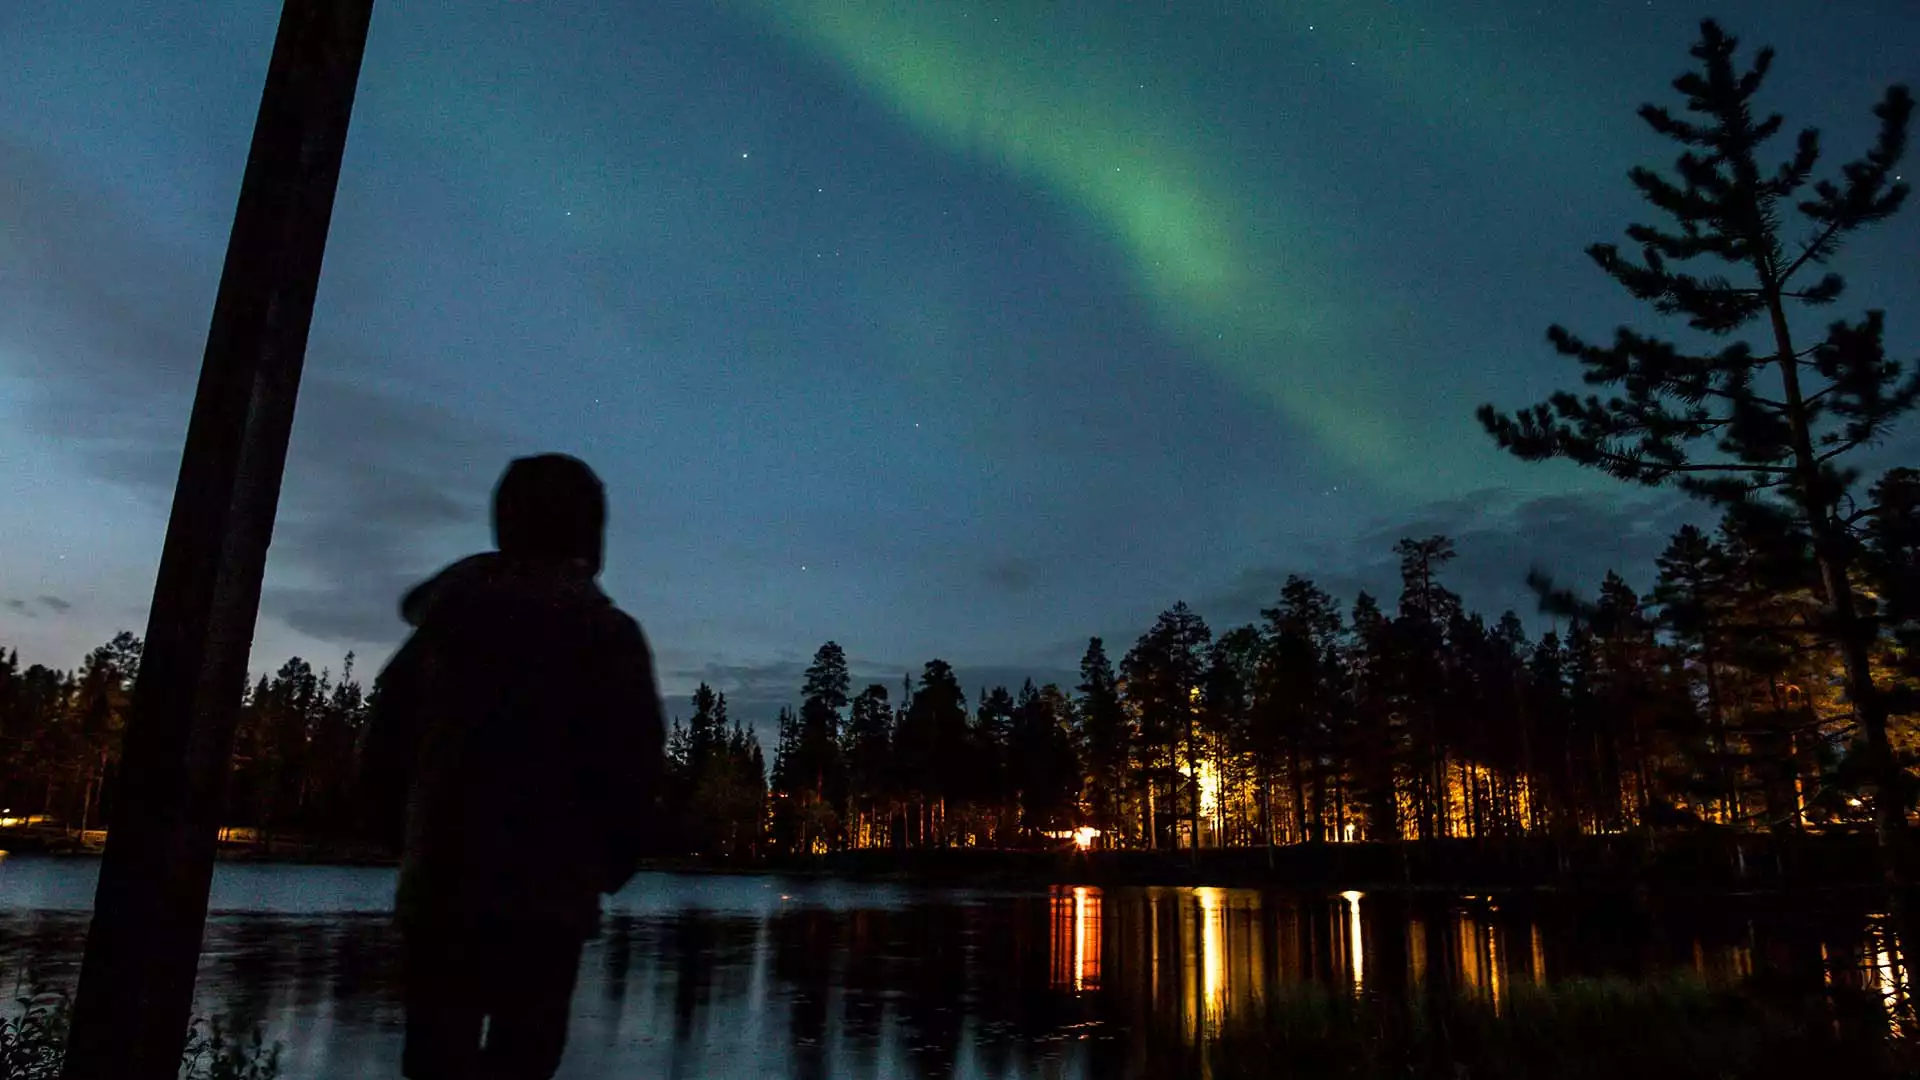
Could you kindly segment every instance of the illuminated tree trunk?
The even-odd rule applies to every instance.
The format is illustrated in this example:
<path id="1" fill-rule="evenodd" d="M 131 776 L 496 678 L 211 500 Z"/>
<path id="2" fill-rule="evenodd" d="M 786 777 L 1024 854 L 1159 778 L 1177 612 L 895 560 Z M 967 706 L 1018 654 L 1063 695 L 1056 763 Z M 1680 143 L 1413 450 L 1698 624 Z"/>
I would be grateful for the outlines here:
<path id="1" fill-rule="evenodd" d="M 1188 818 L 1191 835 L 1190 842 L 1196 855 L 1201 845 L 1200 818 L 1202 787 L 1191 704 L 1185 708 L 1185 744 L 1189 782 L 1186 786 L 1189 790 L 1189 811 Z"/>
<path id="2" fill-rule="evenodd" d="M 1835 503 L 1822 472 L 1822 461 L 1814 449 L 1807 408 L 1799 377 L 1800 357 L 1796 354 L 1783 303 L 1782 286 L 1767 259 L 1754 259 L 1767 306 L 1790 429 L 1798 493 L 1814 551 L 1831 625 L 1841 652 L 1847 692 L 1867 742 L 1868 772 L 1876 780 L 1876 837 L 1883 856 L 1883 873 L 1890 885 L 1902 884 L 1908 778 L 1891 749 L 1886 724 L 1886 707 L 1871 670 L 1872 627 L 1860 617 L 1851 576 L 1851 542 L 1835 518 Z"/>
<path id="3" fill-rule="evenodd" d="M 1143 810 L 1146 845 L 1149 850 L 1158 850 L 1158 840 L 1155 817 L 1155 793 L 1152 779 L 1150 775 L 1144 781 L 1144 803 Z"/>
<path id="4" fill-rule="evenodd" d="M 1288 766 L 1291 800 L 1292 838 L 1295 843 L 1304 843 L 1310 839 L 1305 788 L 1301 754 L 1297 739 L 1290 739 L 1289 744 L 1289 757 Z"/>
<path id="5" fill-rule="evenodd" d="M 1272 803 L 1272 780 L 1270 768 L 1263 753 L 1260 764 L 1260 797 L 1263 834 L 1267 851 L 1267 860 L 1269 869 L 1273 868 L 1275 859 L 1274 852 L 1274 823 Z"/>

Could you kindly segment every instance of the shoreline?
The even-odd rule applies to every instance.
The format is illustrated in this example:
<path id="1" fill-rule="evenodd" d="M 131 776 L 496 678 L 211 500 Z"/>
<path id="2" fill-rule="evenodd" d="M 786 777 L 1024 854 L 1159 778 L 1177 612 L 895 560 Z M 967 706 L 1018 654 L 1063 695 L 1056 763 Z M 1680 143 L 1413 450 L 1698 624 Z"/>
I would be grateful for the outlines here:
<path id="1" fill-rule="evenodd" d="M 1857 893 L 1883 890 L 1872 837 L 1855 834 L 1799 835 L 1697 834 L 1662 838 L 1611 836 L 1552 839 L 1464 840 L 1305 844 L 1284 847 L 1154 851 L 1052 851 L 972 848 L 849 851 L 742 861 L 686 856 L 659 856 L 642 860 L 640 871 L 682 874 L 761 875 L 921 885 L 1041 888 L 1066 882 L 1095 886 L 1272 888 L 1328 891 L 1478 894 L 1565 893 L 1620 896 Z M 370 845 L 308 842 L 290 838 L 282 845 L 221 844 L 218 861 L 303 866 L 394 867 L 398 857 Z M 16 854 L 98 858 L 100 849 L 75 842 L 71 833 L 32 835 L 10 830 L 0 833 L 0 849 Z"/>

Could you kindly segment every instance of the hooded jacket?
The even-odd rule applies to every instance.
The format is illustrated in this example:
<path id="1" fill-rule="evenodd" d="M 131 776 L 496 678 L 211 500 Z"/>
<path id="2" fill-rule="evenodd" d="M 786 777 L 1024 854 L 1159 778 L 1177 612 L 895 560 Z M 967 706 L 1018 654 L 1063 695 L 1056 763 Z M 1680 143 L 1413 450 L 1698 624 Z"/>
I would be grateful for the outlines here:
<path id="1" fill-rule="evenodd" d="M 664 729 L 650 650 L 640 626 L 597 588 L 590 569 L 575 561 L 492 553 L 464 558 L 408 592 L 400 608 L 414 632 L 380 676 L 364 754 L 374 811 L 386 836 L 404 846 L 396 907 L 401 924 L 445 927 L 532 924 L 566 928 L 588 937 L 598 929 L 599 893 L 616 891 L 629 879 L 658 817 L 656 803 L 664 750 Z"/>

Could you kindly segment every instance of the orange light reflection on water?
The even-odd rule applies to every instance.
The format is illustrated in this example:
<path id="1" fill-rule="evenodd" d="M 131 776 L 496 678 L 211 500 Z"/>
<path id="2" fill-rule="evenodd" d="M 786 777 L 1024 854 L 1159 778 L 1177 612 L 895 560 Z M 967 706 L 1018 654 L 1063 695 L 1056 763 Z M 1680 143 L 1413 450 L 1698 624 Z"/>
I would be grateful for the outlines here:
<path id="1" fill-rule="evenodd" d="M 1103 938 L 1102 895 L 1098 888 L 1077 886 L 1069 889 L 1055 889 L 1051 897 L 1050 970 L 1052 987 L 1078 993 L 1100 988 Z"/>
<path id="2" fill-rule="evenodd" d="M 1875 949 L 1871 964 L 1873 980 L 1883 1000 L 1891 1030 L 1898 1035 L 1910 1034 L 1913 1018 L 1905 992 L 1899 941 L 1891 926 L 1882 920 L 1872 935 Z"/>
<path id="3" fill-rule="evenodd" d="M 1118 889 L 1060 886 L 1050 895 L 1051 983 L 1059 992 L 1106 994 L 1139 1022 L 1159 1023 L 1198 1045 L 1241 1023 L 1260 1020 L 1267 1000 L 1309 982 L 1344 994 L 1399 994 L 1422 986 L 1478 1000 L 1496 1015 L 1511 1015 L 1517 994 L 1595 969 L 1607 972 L 1612 945 L 1597 948 L 1576 929 L 1481 896 L 1422 902 L 1349 890 L 1335 898 L 1209 887 Z M 1833 983 L 1857 987 L 1880 999 L 1897 1030 L 1916 1029 L 1900 942 L 1884 919 L 1870 919 L 1847 936 L 1810 947 Z M 1712 986 L 1738 984 L 1772 961 L 1765 924 L 1748 922 L 1745 935 L 1722 923 L 1623 960 L 1644 965 L 1647 978 L 1693 971 Z"/>
<path id="4" fill-rule="evenodd" d="M 1347 903 L 1346 917 L 1349 925 L 1349 964 L 1353 986 L 1356 994 L 1364 989 L 1365 948 L 1361 921 L 1360 902 L 1364 893 L 1350 890 L 1343 893 L 1342 897 Z"/>

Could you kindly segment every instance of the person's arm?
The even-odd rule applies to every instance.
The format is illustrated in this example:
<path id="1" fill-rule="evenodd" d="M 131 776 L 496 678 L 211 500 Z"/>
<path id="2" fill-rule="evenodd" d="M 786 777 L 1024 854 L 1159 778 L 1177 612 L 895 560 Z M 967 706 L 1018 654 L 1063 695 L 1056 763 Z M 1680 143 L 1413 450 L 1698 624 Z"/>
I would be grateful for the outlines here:
<path id="1" fill-rule="evenodd" d="M 601 779 L 600 813 L 605 845 L 605 893 L 617 892 L 631 877 L 660 827 L 660 795 L 664 766 L 665 724 L 650 648 L 638 625 L 624 619 L 610 674 L 610 691 L 603 726 L 606 745 L 598 763 Z"/>
<path id="2" fill-rule="evenodd" d="M 424 687 L 426 671 L 425 646 L 419 631 L 406 640 L 378 677 L 361 750 L 361 772 L 367 830 L 381 843 L 394 850 L 403 847 L 410 790 L 425 726 Z"/>

